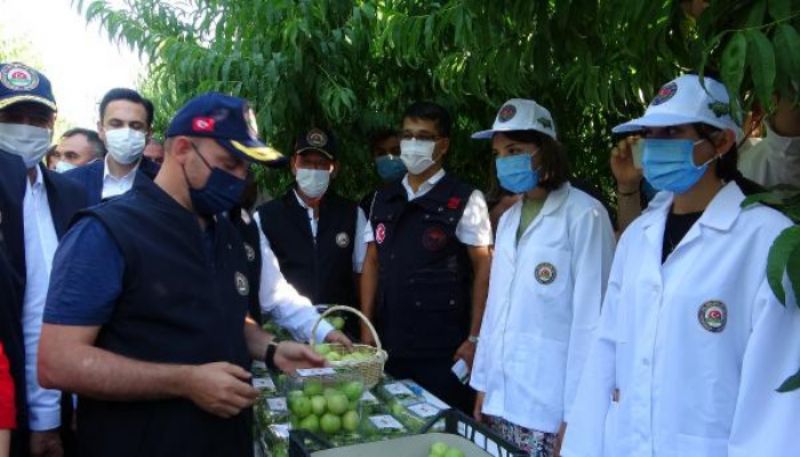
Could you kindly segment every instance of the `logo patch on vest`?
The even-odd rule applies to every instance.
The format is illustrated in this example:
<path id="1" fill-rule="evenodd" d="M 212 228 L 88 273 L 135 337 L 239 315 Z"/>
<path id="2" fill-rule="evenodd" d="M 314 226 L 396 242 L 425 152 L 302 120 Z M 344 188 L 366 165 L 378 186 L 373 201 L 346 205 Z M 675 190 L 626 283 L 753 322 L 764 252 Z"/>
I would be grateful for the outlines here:
<path id="1" fill-rule="evenodd" d="M 556 279 L 557 275 L 557 271 L 554 265 L 548 262 L 544 262 L 537 265 L 535 269 L 535 277 L 537 281 L 541 284 L 547 285 L 552 283 Z"/>
<path id="2" fill-rule="evenodd" d="M 338 247 L 343 248 L 347 248 L 350 244 L 350 238 L 348 234 L 344 232 L 339 232 L 336 236 L 335 240 Z"/>
<path id="3" fill-rule="evenodd" d="M 6 65 L 0 69 L 0 83 L 8 89 L 16 91 L 29 91 L 35 89 L 39 84 L 39 76 L 33 69 L 21 64 L 14 63 Z"/>
<path id="4" fill-rule="evenodd" d="M 381 224 L 378 224 L 375 230 L 375 239 L 378 244 L 382 244 L 385 240 L 386 234 L 386 229 L 384 223 L 379 223 Z"/>
<path id="5" fill-rule="evenodd" d="M 727 322 L 727 307 L 723 302 L 714 300 L 713 301 L 709 301 L 701 305 L 698 311 L 698 320 L 702 327 L 706 330 L 713 333 L 720 333 L 725 329 Z"/>
<path id="6" fill-rule="evenodd" d="M 448 236 L 442 228 L 437 226 L 426 228 L 423 234 L 422 242 L 425 249 L 432 251 L 437 251 L 443 248 L 446 244 Z"/>
<path id="7" fill-rule="evenodd" d="M 248 261 L 252 262 L 256 259 L 256 254 L 254 249 L 251 245 L 247 243 L 243 243 L 246 256 Z"/>
<path id="8" fill-rule="evenodd" d="M 249 284 L 247 279 L 245 275 L 240 272 L 235 272 L 235 285 L 237 290 L 239 294 L 243 296 L 247 296 L 249 292 Z"/>

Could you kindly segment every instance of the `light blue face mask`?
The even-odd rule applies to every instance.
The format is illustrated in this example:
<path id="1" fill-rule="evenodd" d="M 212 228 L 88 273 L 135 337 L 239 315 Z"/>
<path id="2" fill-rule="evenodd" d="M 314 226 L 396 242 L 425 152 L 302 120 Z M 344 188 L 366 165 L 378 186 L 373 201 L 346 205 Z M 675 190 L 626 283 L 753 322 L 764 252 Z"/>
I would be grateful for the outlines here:
<path id="1" fill-rule="evenodd" d="M 716 156 L 698 166 L 694 164 L 693 152 L 694 146 L 706 140 L 693 141 L 686 139 L 644 139 L 644 147 L 642 160 L 645 178 L 654 188 L 679 194 L 684 193 L 694 186 L 707 170 L 709 163 L 716 159 Z"/>
<path id="2" fill-rule="evenodd" d="M 376 158 L 375 160 L 377 171 L 382 180 L 388 182 L 397 181 L 403 178 L 407 171 L 406 167 L 402 160 L 397 156 L 395 156 L 388 154 Z"/>
<path id="3" fill-rule="evenodd" d="M 539 176 L 538 170 L 532 170 L 532 153 L 527 153 L 495 158 L 496 162 L 497 176 L 500 184 L 504 189 L 517 194 L 529 191 L 538 186 Z"/>

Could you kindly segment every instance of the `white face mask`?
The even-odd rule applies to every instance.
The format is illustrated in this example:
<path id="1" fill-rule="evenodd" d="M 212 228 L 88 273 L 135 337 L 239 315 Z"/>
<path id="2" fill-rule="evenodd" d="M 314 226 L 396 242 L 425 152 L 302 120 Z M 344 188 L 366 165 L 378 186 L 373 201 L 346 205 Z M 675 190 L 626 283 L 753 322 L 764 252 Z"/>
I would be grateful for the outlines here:
<path id="1" fill-rule="evenodd" d="M 126 165 L 132 164 L 140 158 L 143 152 L 146 142 L 146 134 L 140 131 L 128 128 L 120 128 L 122 129 L 105 130 L 106 145 L 109 152 L 114 160 L 121 164 Z"/>
<path id="2" fill-rule="evenodd" d="M 28 169 L 35 167 L 45 155 L 50 145 L 52 134 L 52 130 L 44 128 L 21 124 L 0 123 L 0 149 L 13 154 L 20 156 Z"/>
<path id="3" fill-rule="evenodd" d="M 301 191 L 307 196 L 311 198 L 317 198 L 323 195 L 326 191 L 329 185 L 331 172 L 328 170 L 319 170 L 313 169 L 297 168 L 296 173 L 296 181 Z"/>
<path id="4" fill-rule="evenodd" d="M 60 160 L 56 165 L 55 167 L 55 171 L 59 173 L 64 173 L 68 171 L 72 170 L 78 167 L 78 166 L 64 160 Z"/>
<path id="5" fill-rule="evenodd" d="M 435 141 L 423 141 L 415 139 L 403 140 L 400 142 L 401 155 L 401 159 L 405 165 L 410 174 L 419 175 L 435 164 L 433 157 L 435 146 Z"/>

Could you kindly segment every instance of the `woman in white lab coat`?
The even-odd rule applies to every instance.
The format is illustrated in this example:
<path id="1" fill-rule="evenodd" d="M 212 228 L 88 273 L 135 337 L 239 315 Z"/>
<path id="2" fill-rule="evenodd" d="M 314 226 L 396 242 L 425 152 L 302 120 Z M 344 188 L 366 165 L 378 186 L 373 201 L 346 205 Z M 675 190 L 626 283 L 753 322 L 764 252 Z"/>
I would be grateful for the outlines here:
<path id="1" fill-rule="evenodd" d="M 703 83 L 694 75 L 684 75 L 662 87 L 642 117 L 614 128 L 615 132 L 639 132 L 643 137 L 643 172 L 648 181 L 661 192 L 646 211 L 627 228 L 619 242 L 603 307 L 603 314 L 568 422 L 562 457 L 743 457 L 800 455 L 800 441 L 794 436 L 800 419 L 800 392 L 782 394 L 775 391 L 800 366 L 800 314 L 795 304 L 780 305 L 766 279 L 768 250 L 779 233 L 792 223 L 776 210 L 759 205 L 742 208 L 745 197 L 736 181 L 736 142 L 741 130 L 730 115 L 733 110 L 724 85 L 707 77 Z"/>
<path id="2" fill-rule="evenodd" d="M 601 203 L 569 184 L 565 150 L 556 139 L 553 121 L 548 111 L 531 100 L 512 99 L 501 108 L 492 129 L 477 133 L 472 138 L 491 138 L 500 186 L 523 197 L 505 212 L 498 225 L 487 301 L 470 384 L 479 392 L 474 412 L 478 419 L 484 419 L 503 436 L 535 457 L 557 456 L 558 434 L 565 414 L 569 409 L 587 352 L 591 334 L 599 319 L 601 302 L 613 255 L 614 237 L 608 214 Z"/>

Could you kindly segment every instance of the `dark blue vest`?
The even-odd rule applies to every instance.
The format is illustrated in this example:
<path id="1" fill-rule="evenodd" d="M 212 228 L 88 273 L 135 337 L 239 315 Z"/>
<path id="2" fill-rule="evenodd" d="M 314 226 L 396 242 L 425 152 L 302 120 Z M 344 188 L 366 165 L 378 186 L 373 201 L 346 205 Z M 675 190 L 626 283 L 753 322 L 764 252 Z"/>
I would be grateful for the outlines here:
<path id="1" fill-rule="evenodd" d="M 260 247 L 260 233 L 255 222 L 251 220 L 247 221 L 243 220 L 241 213 L 241 209 L 237 207 L 230 211 L 230 215 L 229 219 L 237 230 L 243 242 L 248 265 L 248 277 L 250 289 L 249 298 L 249 312 L 252 318 L 260 325 L 263 323 L 259 298 L 261 268 L 262 262 Z"/>
<path id="2" fill-rule="evenodd" d="M 279 263 L 282 274 L 299 292 L 317 304 L 336 304 L 355 305 L 352 258 L 358 205 L 335 195 L 327 194 L 320 203 L 318 229 L 316 241 L 312 234 L 307 211 L 298 202 L 294 192 L 290 190 L 282 197 L 265 204 L 258 209 L 262 228 Z"/>
<path id="3" fill-rule="evenodd" d="M 124 258 L 123 290 L 109 322 L 102 326 L 96 342 L 97 347 L 128 357 L 149 362 L 193 365 L 225 361 L 249 368 L 250 362 L 243 331 L 248 302 L 247 261 L 242 242 L 235 229 L 226 218 L 220 217 L 214 225 L 213 259 L 208 258 L 204 235 L 194 214 L 182 207 L 151 181 L 138 179 L 130 192 L 82 212 L 79 217 L 96 217 L 102 222 L 120 248 Z M 128 402 L 115 402 L 81 397 L 78 410 L 78 428 L 80 452 L 83 457 L 118 456 L 252 456 L 251 410 L 230 419 L 222 419 L 205 412 L 186 399 Z"/>
<path id="4" fill-rule="evenodd" d="M 63 175 L 79 184 L 85 189 L 88 199 L 88 206 L 96 205 L 102 201 L 102 196 L 104 165 L 104 160 L 97 160 L 95 161 L 67 172 Z M 137 171 L 135 179 L 139 179 L 145 177 L 151 180 L 155 178 L 160 168 L 158 164 L 148 159 L 143 157 Z"/>
<path id="5" fill-rule="evenodd" d="M 409 202 L 404 188 L 400 182 L 378 192 L 372 208 L 371 221 L 380 264 L 376 314 L 379 332 L 384 345 L 392 357 L 428 357 L 451 356 L 468 335 L 470 321 L 472 270 L 466 247 L 457 238 L 455 232 L 473 189 L 446 175 L 427 194 Z"/>

